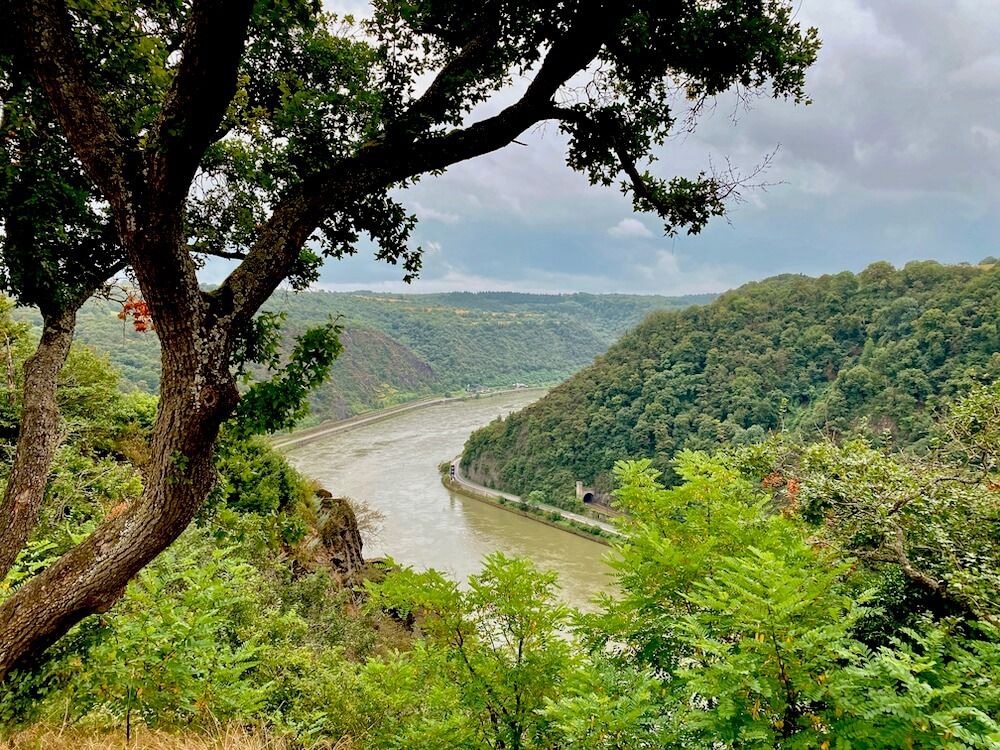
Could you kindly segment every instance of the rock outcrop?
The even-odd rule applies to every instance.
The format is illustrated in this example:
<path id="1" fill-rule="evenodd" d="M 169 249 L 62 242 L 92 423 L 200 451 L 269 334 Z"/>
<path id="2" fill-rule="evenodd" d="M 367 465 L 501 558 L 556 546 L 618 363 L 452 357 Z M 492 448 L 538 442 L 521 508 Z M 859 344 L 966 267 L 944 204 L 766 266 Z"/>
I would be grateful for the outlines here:
<path id="1" fill-rule="evenodd" d="M 326 489 L 319 489 L 316 493 L 319 504 L 317 516 L 316 531 L 306 539 L 303 546 L 314 564 L 328 569 L 345 585 L 356 583 L 364 572 L 365 562 L 362 554 L 363 544 L 355 514 L 347 498 L 335 497 Z"/>

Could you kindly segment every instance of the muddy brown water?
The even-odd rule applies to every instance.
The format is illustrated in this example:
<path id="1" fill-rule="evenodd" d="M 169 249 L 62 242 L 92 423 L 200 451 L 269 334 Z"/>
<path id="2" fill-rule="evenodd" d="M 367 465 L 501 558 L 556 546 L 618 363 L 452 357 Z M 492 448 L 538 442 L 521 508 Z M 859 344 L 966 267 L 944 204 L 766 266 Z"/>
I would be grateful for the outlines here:
<path id="1" fill-rule="evenodd" d="M 289 448 L 286 453 L 291 463 L 335 494 L 344 495 L 363 501 L 384 515 L 379 532 L 365 535 L 365 558 L 386 556 L 419 569 L 434 568 L 460 580 L 480 570 L 483 557 L 497 550 L 533 560 L 538 566 L 558 572 L 562 597 L 568 604 L 590 609 L 594 594 L 611 589 L 610 569 L 605 561 L 610 548 L 448 490 L 442 485 L 437 466 L 458 454 L 470 433 L 494 419 L 525 406 L 543 395 L 538 391 L 521 391 L 476 399 L 435 404 Z"/>

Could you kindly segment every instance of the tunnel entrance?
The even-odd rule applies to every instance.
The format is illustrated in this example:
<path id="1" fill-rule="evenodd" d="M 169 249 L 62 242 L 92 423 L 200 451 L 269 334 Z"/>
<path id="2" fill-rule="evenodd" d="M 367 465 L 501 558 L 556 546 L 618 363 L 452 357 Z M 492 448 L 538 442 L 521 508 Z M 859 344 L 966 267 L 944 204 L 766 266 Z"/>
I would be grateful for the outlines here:
<path id="1" fill-rule="evenodd" d="M 595 499 L 594 493 L 589 491 L 583 494 L 582 499 L 584 503 L 594 503 Z"/>

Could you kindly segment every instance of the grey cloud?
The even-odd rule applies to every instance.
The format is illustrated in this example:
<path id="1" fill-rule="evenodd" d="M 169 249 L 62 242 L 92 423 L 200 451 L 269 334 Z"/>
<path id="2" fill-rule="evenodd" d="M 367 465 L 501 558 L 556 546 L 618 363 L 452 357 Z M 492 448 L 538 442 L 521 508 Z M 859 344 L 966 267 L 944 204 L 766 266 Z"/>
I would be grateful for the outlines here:
<path id="1" fill-rule="evenodd" d="M 1000 191 L 1000 153 L 982 135 L 997 126 L 1000 94 L 1000 62 L 995 43 L 1000 37 L 1000 3 L 923 0 L 812 0 L 802 4 L 801 21 L 818 25 L 825 43 L 820 60 L 810 76 L 809 90 L 815 104 L 790 112 L 784 102 L 761 101 L 734 127 L 714 120 L 699 135 L 714 148 L 721 148 L 741 137 L 761 150 L 780 142 L 782 177 L 793 178 L 810 163 L 824 167 L 842 182 L 842 189 L 978 193 L 982 200 L 992 200 Z"/>
<path id="2" fill-rule="evenodd" d="M 418 201 L 413 201 L 412 206 L 412 210 L 419 220 L 427 220 L 441 222 L 447 224 L 452 224 L 457 222 L 461 219 L 458 214 L 447 211 L 442 211 L 432 207 L 425 206 Z"/>
<path id="3" fill-rule="evenodd" d="M 619 222 L 607 230 L 608 235 L 613 237 L 622 239 L 627 238 L 637 238 L 641 239 L 652 238 L 654 235 L 645 224 L 638 219 L 633 217 L 629 217 L 623 219 Z"/>

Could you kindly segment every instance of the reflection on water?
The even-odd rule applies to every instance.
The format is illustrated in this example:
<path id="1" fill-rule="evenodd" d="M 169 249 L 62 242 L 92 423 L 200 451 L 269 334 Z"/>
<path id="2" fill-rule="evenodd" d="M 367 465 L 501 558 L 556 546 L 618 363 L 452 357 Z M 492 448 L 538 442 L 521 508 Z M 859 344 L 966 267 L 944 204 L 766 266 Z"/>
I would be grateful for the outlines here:
<path id="1" fill-rule="evenodd" d="M 607 547 L 449 491 L 441 483 L 437 466 L 458 454 L 470 432 L 492 420 L 527 405 L 541 394 L 529 391 L 435 405 L 297 446 L 287 452 L 292 464 L 334 493 L 363 500 L 386 516 L 378 538 L 365 538 L 365 557 L 391 556 L 399 562 L 419 568 L 433 567 L 460 580 L 479 570 L 482 558 L 493 551 L 528 557 L 542 567 L 558 571 L 565 600 L 577 606 L 584 606 L 595 593 L 609 588 L 609 570 L 603 559 L 609 552 Z"/>

